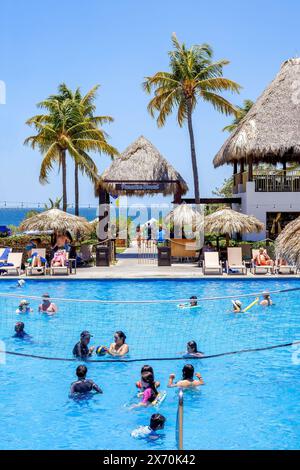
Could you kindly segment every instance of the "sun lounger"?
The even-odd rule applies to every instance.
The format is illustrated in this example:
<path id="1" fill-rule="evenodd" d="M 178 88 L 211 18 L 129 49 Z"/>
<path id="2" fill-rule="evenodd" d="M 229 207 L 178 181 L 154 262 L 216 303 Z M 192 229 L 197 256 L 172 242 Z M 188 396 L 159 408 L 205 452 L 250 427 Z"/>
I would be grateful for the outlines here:
<path id="1" fill-rule="evenodd" d="M 252 249 L 252 273 L 255 274 L 265 274 L 274 273 L 274 266 L 266 265 L 256 265 L 254 260 L 257 255 L 259 254 L 259 250 L 257 249 Z"/>
<path id="2" fill-rule="evenodd" d="M 46 271 L 46 263 L 42 263 L 44 264 L 40 267 L 35 266 L 34 268 L 32 265 L 30 265 L 26 266 L 26 275 L 45 275 Z M 46 249 L 42 248 L 33 248 L 32 251 L 31 255 L 34 255 L 35 253 L 42 258 L 46 259 Z"/>
<path id="3" fill-rule="evenodd" d="M 222 265 L 220 260 L 219 259 L 219 253 L 217 252 L 205 252 L 204 254 L 203 269 L 203 273 L 204 275 L 209 274 L 218 274 L 222 275 L 223 273 Z"/>
<path id="4" fill-rule="evenodd" d="M 276 266 L 277 275 L 278 274 L 296 274 L 297 272 L 297 267 L 294 265 L 280 265 L 277 261 Z"/>
<path id="5" fill-rule="evenodd" d="M 21 269 L 23 253 L 14 253 L 10 252 L 7 259 L 7 266 L 0 268 L 3 270 L 9 275 L 13 273 L 16 273 L 16 275 L 20 275 L 21 273 Z"/>
<path id="6" fill-rule="evenodd" d="M 53 275 L 57 274 L 64 275 L 69 275 L 70 269 L 69 271 L 68 256 L 68 252 L 65 252 L 66 260 L 66 262 L 64 266 L 51 266 L 50 269 L 50 274 Z"/>
<path id="7" fill-rule="evenodd" d="M 11 252 L 11 248 L 0 248 L 0 262 L 4 262 L 7 261 L 9 253 Z"/>
<path id="8" fill-rule="evenodd" d="M 247 269 L 245 265 L 245 263 L 242 259 L 242 251 L 241 247 L 229 247 L 231 248 L 227 248 L 227 253 L 226 270 L 227 274 L 245 274 L 247 273 Z"/>

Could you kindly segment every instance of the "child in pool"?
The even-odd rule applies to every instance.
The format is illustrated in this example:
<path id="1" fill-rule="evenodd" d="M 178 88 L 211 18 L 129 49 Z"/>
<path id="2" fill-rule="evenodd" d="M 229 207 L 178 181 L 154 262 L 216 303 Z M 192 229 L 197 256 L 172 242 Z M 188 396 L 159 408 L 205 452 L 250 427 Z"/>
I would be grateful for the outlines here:
<path id="1" fill-rule="evenodd" d="M 158 414 L 153 414 L 151 417 L 149 426 L 141 426 L 131 432 L 131 436 L 135 438 L 141 438 L 139 439 L 145 438 L 153 440 L 156 440 L 162 436 L 156 432 L 165 428 L 164 427 L 166 419 L 163 415 L 156 413 Z"/>
<path id="2" fill-rule="evenodd" d="M 141 402 L 132 406 L 132 408 L 145 407 L 149 406 L 156 400 L 158 396 L 158 392 L 155 385 L 154 377 L 152 373 L 148 371 L 149 372 L 144 372 L 142 375 L 142 380 L 145 387 L 144 391 L 142 392 L 141 397 L 142 398 Z"/>
<path id="3" fill-rule="evenodd" d="M 187 344 L 187 350 L 183 357 L 190 358 L 200 358 L 204 356 L 204 353 L 197 350 L 197 343 L 194 341 L 189 341 Z"/>
<path id="4" fill-rule="evenodd" d="M 194 379 L 194 369 L 193 365 L 189 364 L 188 364 L 183 367 L 182 372 L 182 380 L 180 380 L 176 383 L 174 383 L 175 375 L 176 374 L 170 374 L 169 379 L 168 387 L 190 388 L 197 387 L 204 384 L 204 382 L 200 373 L 195 374 L 198 380 Z"/>
<path id="5" fill-rule="evenodd" d="M 197 296 L 191 296 L 190 298 L 190 302 L 185 304 L 180 304 L 179 307 L 181 308 L 194 307 L 198 306 Z"/>
<path id="6" fill-rule="evenodd" d="M 154 378 L 154 372 L 152 367 L 148 365 L 144 365 L 141 370 L 141 380 L 136 382 L 136 387 L 141 391 L 139 392 L 144 392 L 148 385 L 143 379 L 143 374 L 146 372 L 150 372 L 153 376 Z M 155 382 L 155 386 L 157 389 L 160 385 L 160 382 L 156 381 Z"/>

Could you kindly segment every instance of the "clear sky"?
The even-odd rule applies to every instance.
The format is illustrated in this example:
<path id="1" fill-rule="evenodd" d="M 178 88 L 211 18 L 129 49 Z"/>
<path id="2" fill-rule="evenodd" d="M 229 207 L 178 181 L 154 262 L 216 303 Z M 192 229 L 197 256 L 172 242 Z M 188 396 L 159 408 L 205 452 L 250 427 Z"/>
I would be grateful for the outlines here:
<path id="1" fill-rule="evenodd" d="M 299 32 L 300 4 L 298 0 L 253 0 L 241 1 L 233 0 L 208 2 L 200 0 L 108 0 L 59 0 L 7 0 L 0 3 L 0 32 L 1 54 L 0 80 L 5 81 L 7 89 L 7 104 L 0 106 L 0 200 L 41 202 L 61 194 L 60 178 L 56 169 L 51 173 L 49 185 L 41 186 L 38 181 L 41 154 L 23 146 L 23 141 L 32 132 L 25 124 L 25 120 L 37 112 L 35 104 L 55 91 L 58 84 L 65 81 L 69 87 L 81 86 L 83 93 L 96 84 L 102 84 L 97 99 L 98 114 L 111 114 L 116 121 L 106 128 L 111 138 L 110 142 L 122 151 L 141 134 L 151 140 L 168 160 L 179 170 L 188 183 L 192 183 L 187 127 L 180 129 L 172 117 L 164 128 L 158 129 L 155 122 L 147 113 L 146 106 L 149 98 L 142 90 L 143 77 L 168 67 L 167 51 L 171 49 L 170 37 L 173 31 L 188 45 L 207 42 L 213 47 L 216 59 L 227 58 L 231 63 L 225 70 L 225 75 L 243 85 L 242 93 L 231 98 L 237 105 L 245 98 L 256 99 L 278 71 L 282 61 L 300 54 Z M 199 103 L 194 122 L 202 196 L 207 196 L 232 172 L 230 167 L 214 170 L 212 160 L 226 137 L 222 129 L 231 119 L 220 115 L 206 104 Z M 90 182 L 84 178 L 81 182 L 81 203 L 96 203 Z M 69 200 L 74 201 L 72 180 L 73 168 L 69 162 Z M 107 157 L 95 156 L 99 169 L 103 170 L 110 162 Z"/>

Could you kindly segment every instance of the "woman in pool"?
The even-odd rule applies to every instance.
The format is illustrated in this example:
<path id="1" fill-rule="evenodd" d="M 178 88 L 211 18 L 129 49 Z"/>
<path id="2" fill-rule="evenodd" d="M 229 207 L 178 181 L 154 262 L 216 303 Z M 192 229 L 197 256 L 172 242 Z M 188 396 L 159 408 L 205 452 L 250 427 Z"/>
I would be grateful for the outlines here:
<path id="1" fill-rule="evenodd" d="M 154 379 L 154 372 L 152 367 L 148 365 L 144 365 L 141 370 L 141 380 L 137 382 L 136 381 L 136 386 L 142 393 L 147 388 L 147 384 L 143 379 L 143 374 L 146 372 L 150 372 L 153 376 Z M 160 382 L 156 381 L 155 382 L 155 386 L 157 389 L 160 385 Z"/>
<path id="2" fill-rule="evenodd" d="M 50 297 L 48 293 L 44 294 L 42 298 L 42 302 L 39 306 L 39 310 L 38 308 L 39 313 L 47 313 L 48 315 L 52 315 L 56 313 L 57 313 L 58 309 L 56 305 L 50 301 Z"/>
<path id="3" fill-rule="evenodd" d="M 188 364 L 183 367 L 182 372 L 182 380 L 180 380 L 176 383 L 174 383 L 175 375 L 176 374 L 170 374 L 169 378 L 168 387 L 191 388 L 200 386 L 204 384 L 204 382 L 200 373 L 195 374 L 198 380 L 194 379 L 194 369 L 193 365 L 189 364 Z"/>
<path id="4" fill-rule="evenodd" d="M 271 306 L 273 303 L 269 292 L 265 291 L 262 295 L 263 295 L 263 299 L 260 303 L 261 306 L 266 307 Z"/>
<path id="5" fill-rule="evenodd" d="M 25 300 L 21 300 L 18 309 L 16 311 L 17 314 L 24 314 L 33 312 L 33 310 L 31 309 L 28 301 L 24 299 Z"/>
<path id="6" fill-rule="evenodd" d="M 200 358 L 204 356 L 204 353 L 197 350 L 197 343 L 194 341 L 189 341 L 187 344 L 187 350 L 185 354 L 184 353 L 184 357 L 189 358 Z"/>
<path id="7" fill-rule="evenodd" d="M 158 396 L 158 392 L 156 388 L 154 377 L 152 373 L 148 371 L 143 373 L 142 376 L 143 383 L 145 384 L 145 388 L 143 392 L 142 393 L 142 398 L 141 402 L 132 406 L 132 408 L 143 407 L 141 406 L 145 407 L 149 406 L 156 400 Z"/>
<path id="8" fill-rule="evenodd" d="M 233 312 L 236 313 L 240 313 L 242 310 L 242 302 L 239 300 L 232 300 L 233 308 Z"/>
<path id="9" fill-rule="evenodd" d="M 117 331 L 114 336 L 114 343 L 112 343 L 107 351 L 106 351 L 109 355 L 121 357 L 125 355 L 129 352 L 129 348 L 127 344 L 125 343 L 126 337 L 126 335 L 121 331 Z"/>

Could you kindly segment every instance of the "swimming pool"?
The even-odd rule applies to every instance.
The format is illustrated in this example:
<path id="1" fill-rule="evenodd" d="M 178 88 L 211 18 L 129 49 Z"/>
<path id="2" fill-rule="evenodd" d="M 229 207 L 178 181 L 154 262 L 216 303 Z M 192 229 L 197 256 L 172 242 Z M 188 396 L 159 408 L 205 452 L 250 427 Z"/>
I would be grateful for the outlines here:
<path id="1" fill-rule="evenodd" d="M 255 307 L 247 314 L 234 315 L 230 311 L 230 299 L 207 300 L 196 310 L 180 310 L 173 304 L 150 304 L 114 305 L 90 303 L 81 304 L 60 302 L 57 317 L 50 318 L 36 314 L 38 301 L 31 301 L 34 313 L 24 318 L 26 329 L 33 337 L 33 343 L 23 343 L 11 338 L 14 323 L 19 317 L 14 313 L 19 299 L 1 297 L 0 338 L 9 350 L 53 357 L 70 358 L 73 345 L 77 342 L 80 331 L 88 329 L 94 334 L 93 345 L 109 344 L 116 329 L 125 330 L 130 348 L 130 358 L 169 357 L 180 356 L 188 340 L 195 339 L 206 354 L 213 354 L 240 349 L 300 340 L 300 324 L 299 293 L 295 291 L 274 296 L 275 305 L 269 309 Z M 74 378 L 76 362 L 52 361 L 6 356 L 6 364 L 0 364 L 0 401 L 1 413 L 0 446 L 4 449 L 176 449 L 175 433 L 177 402 L 177 391 L 171 388 L 159 411 L 168 418 L 163 436 L 159 441 L 150 443 L 132 438 L 129 433 L 138 426 L 147 424 L 154 409 L 131 411 L 123 405 L 131 400 L 135 392 L 134 384 L 144 363 L 92 363 L 88 365 L 89 375 L 104 389 L 104 394 L 86 400 L 74 401 L 68 398 L 69 387 Z M 202 360 L 167 361 L 151 360 L 157 379 L 161 381 L 161 389 L 165 391 L 169 374 L 173 371 L 178 379 L 184 363 L 192 362 L 206 381 L 200 391 L 185 392 L 184 431 L 184 449 L 299 449 L 300 433 L 299 421 L 300 403 L 299 379 L 300 367 L 291 360 L 295 351 L 291 348 L 277 349 Z M 298 280 L 264 278 L 257 280 L 159 280 L 63 281 L 29 280 L 22 289 L 15 289 L 16 281 L 0 280 L 0 291 L 25 296 L 41 296 L 45 291 L 56 297 L 98 300 L 167 299 L 186 298 L 194 294 L 200 298 L 233 295 L 237 298 L 244 293 L 300 287 Z"/>

